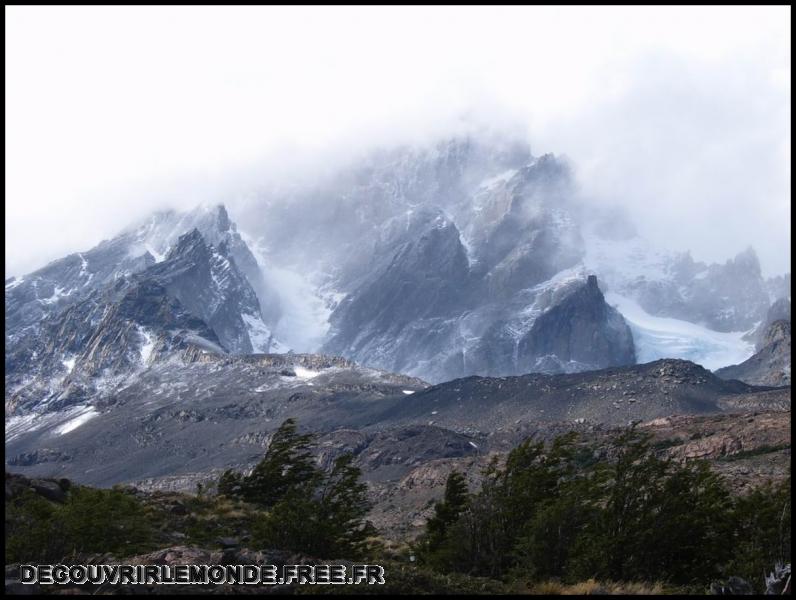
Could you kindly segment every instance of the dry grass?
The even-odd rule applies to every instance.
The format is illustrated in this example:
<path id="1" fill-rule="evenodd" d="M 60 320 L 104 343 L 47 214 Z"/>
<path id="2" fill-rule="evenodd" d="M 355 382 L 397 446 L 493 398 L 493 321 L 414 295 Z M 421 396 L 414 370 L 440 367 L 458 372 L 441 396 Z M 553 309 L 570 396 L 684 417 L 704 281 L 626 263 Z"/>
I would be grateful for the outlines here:
<path id="1" fill-rule="evenodd" d="M 549 581 L 536 584 L 529 584 L 526 591 L 531 595 L 659 595 L 667 593 L 664 587 L 661 583 L 627 582 L 598 582 L 590 578 L 589 580 L 572 584 L 565 584 L 555 581 Z"/>

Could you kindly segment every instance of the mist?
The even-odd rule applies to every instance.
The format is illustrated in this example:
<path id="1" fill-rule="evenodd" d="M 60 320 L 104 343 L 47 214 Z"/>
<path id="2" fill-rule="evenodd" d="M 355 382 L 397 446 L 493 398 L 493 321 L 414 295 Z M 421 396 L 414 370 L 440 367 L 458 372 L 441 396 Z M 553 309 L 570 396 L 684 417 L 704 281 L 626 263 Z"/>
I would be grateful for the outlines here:
<path id="1" fill-rule="evenodd" d="M 401 144 L 425 144 L 447 136 L 491 130 L 527 138 L 535 156 L 549 151 L 569 157 L 583 198 L 594 204 L 625 207 L 643 235 L 671 250 L 690 250 L 696 260 L 722 262 L 750 245 L 758 251 L 765 276 L 790 271 L 790 8 L 567 8 L 505 7 L 429 8 L 112 7 L 6 7 L 6 277 L 25 273 L 68 253 L 86 249 L 157 208 L 189 208 L 201 202 L 225 202 L 233 216 L 251 210 L 270 189 L 318 182 L 377 148 Z"/>

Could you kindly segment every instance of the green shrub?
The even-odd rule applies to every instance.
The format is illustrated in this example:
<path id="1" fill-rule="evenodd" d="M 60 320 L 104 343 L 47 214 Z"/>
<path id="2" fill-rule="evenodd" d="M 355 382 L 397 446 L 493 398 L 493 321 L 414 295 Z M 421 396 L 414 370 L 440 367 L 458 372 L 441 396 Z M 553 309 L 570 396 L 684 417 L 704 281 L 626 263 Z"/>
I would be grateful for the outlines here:
<path id="1" fill-rule="evenodd" d="M 63 505 L 50 503 L 31 491 L 27 491 L 6 505 L 6 562 L 39 561 L 53 562 L 82 553 L 112 553 L 120 556 L 133 554 L 153 549 L 153 532 L 146 511 L 138 500 L 122 491 L 81 487 L 74 487 Z"/>

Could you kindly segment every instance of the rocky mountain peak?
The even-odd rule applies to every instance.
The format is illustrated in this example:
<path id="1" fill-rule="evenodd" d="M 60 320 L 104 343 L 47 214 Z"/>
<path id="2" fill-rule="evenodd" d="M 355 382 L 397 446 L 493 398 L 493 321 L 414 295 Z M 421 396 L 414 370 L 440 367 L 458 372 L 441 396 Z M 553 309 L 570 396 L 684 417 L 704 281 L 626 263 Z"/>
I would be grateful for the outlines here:
<path id="1" fill-rule="evenodd" d="M 215 207 L 215 211 L 217 215 L 217 224 L 219 231 L 224 232 L 229 231 L 233 226 L 228 214 L 226 208 L 224 204 L 219 204 Z"/>
<path id="2" fill-rule="evenodd" d="M 192 230 L 184 234 L 179 237 L 176 244 L 171 248 L 166 256 L 166 260 L 170 261 L 182 258 L 194 256 L 206 256 L 208 251 L 206 243 L 204 238 L 198 229 L 194 227 Z"/>
<path id="3" fill-rule="evenodd" d="M 536 367 L 543 366 L 546 371 L 566 371 L 603 368 L 611 366 L 635 364 L 635 348 L 632 334 L 629 327 L 620 313 L 606 303 L 595 276 L 589 275 L 585 283 L 575 289 L 560 302 L 539 316 L 528 333 L 519 342 L 519 354 L 528 366 L 527 371 L 542 370 Z"/>

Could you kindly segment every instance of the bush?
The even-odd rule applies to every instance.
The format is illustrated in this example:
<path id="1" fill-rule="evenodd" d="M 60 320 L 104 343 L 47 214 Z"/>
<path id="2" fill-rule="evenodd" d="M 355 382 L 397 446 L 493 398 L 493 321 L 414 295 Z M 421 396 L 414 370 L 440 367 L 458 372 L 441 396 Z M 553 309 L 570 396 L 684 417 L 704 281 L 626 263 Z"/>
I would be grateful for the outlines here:
<path id="1" fill-rule="evenodd" d="M 118 490 L 97 489 L 85 487 L 76 487 L 71 490 L 65 505 L 51 504 L 31 491 L 27 491 L 6 505 L 6 562 L 34 561 L 45 562 L 59 561 L 82 553 L 110 553 L 121 556 L 134 554 L 152 549 L 153 533 L 143 506 L 133 497 Z"/>
<path id="2" fill-rule="evenodd" d="M 437 505 L 419 545 L 424 564 L 441 571 L 538 582 L 557 580 L 572 584 L 593 579 L 600 581 L 658 581 L 679 586 L 704 587 L 719 575 L 739 575 L 762 584 L 762 573 L 777 561 L 790 562 L 790 485 L 766 486 L 743 498 L 734 500 L 721 479 L 702 460 L 683 464 L 659 457 L 648 436 L 631 428 L 612 439 L 606 452 L 580 446 L 572 433 L 558 438 L 549 446 L 528 439 L 510 453 L 502 470 L 493 462 L 485 473 L 481 489 L 455 511 L 448 510 L 448 499 Z M 590 461 L 583 457 L 603 457 Z"/>

